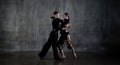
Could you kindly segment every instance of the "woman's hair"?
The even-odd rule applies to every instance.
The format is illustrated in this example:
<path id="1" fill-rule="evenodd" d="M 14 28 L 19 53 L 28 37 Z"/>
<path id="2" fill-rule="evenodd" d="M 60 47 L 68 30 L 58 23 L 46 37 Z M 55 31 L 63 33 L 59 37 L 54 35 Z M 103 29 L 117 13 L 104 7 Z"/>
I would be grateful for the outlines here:
<path id="1" fill-rule="evenodd" d="M 68 13 L 64 13 L 65 17 L 66 16 L 70 15 Z"/>
<path id="2" fill-rule="evenodd" d="M 68 16 L 69 20 L 70 18 L 68 13 L 64 13 L 65 16 Z"/>

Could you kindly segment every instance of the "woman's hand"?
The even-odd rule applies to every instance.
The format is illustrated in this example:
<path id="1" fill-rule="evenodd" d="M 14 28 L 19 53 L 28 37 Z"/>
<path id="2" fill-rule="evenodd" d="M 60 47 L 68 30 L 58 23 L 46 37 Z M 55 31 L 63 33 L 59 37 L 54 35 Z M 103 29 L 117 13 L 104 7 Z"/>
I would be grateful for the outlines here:
<path id="1" fill-rule="evenodd" d="M 56 17 L 53 15 L 50 17 L 53 19 Z"/>

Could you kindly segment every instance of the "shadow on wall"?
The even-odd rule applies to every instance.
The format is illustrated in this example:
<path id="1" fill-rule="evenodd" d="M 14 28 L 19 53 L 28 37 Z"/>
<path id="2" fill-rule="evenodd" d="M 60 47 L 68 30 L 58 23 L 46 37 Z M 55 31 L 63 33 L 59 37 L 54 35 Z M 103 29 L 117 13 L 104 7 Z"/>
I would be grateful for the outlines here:
<path id="1" fill-rule="evenodd" d="M 105 54 L 106 52 L 106 55 L 111 56 L 119 56 L 120 54 L 120 3 L 119 5 L 120 1 L 120 0 L 111 0 L 111 6 L 110 4 L 111 8 L 110 12 L 111 10 L 111 12 L 109 16 L 111 16 L 111 21 L 112 19 L 111 23 L 112 22 L 110 31 L 110 35 L 109 35 L 105 38 L 103 40 L 103 46 L 104 46 L 106 50 Z"/>
<path id="2" fill-rule="evenodd" d="M 6 42 L 7 36 L 9 36 L 9 32 L 5 31 L 4 28 L 4 24 L 6 12 L 6 8 L 8 3 L 7 4 L 7 0 L 0 0 L 0 51 L 7 50 L 5 49 L 10 49 L 10 47 L 13 47 L 9 44 L 4 43 Z"/>
<path id="3" fill-rule="evenodd" d="M 106 49 L 106 52 L 107 54 L 118 55 L 120 54 L 120 25 L 119 25 L 115 22 L 113 22 L 111 31 L 111 35 L 109 36 L 108 37 L 108 38 L 104 40 L 103 45 Z"/>

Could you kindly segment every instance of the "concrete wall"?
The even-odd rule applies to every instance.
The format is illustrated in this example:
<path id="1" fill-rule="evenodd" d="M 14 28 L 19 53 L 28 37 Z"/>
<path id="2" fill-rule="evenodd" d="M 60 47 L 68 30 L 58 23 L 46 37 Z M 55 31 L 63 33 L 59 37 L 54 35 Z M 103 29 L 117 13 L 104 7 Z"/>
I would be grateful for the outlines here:
<path id="1" fill-rule="evenodd" d="M 119 2 L 120 1 L 112 0 L 0 0 L 0 51 L 40 51 L 43 45 L 47 40 L 49 36 L 49 33 L 51 29 L 51 21 L 50 16 L 52 15 L 53 11 L 58 10 L 62 14 L 65 12 L 69 12 L 70 16 L 71 27 L 70 30 L 71 38 L 76 50 L 79 51 L 93 52 L 102 51 L 106 50 L 107 47 L 106 46 L 110 43 L 107 41 L 112 40 L 109 38 L 113 36 L 118 39 L 119 39 L 119 34 L 116 34 L 116 36 L 114 36 L 114 32 L 119 32 L 114 29 L 120 30 L 118 26 L 116 29 L 115 26 L 118 25 L 119 26 L 120 24 L 117 24 L 118 23 L 119 19 L 118 10 L 119 10 L 119 6 L 117 2 Z M 113 23 L 115 23 L 116 25 L 113 25 Z M 114 8 L 115 10 L 112 9 Z M 117 22 L 113 22 L 114 21 L 115 21 Z"/>

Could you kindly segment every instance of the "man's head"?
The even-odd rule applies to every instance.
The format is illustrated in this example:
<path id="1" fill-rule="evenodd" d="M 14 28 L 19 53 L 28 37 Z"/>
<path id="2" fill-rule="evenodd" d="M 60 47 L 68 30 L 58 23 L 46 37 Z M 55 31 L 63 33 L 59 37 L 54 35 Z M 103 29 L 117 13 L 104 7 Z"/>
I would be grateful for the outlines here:
<path id="1" fill-rule="evenodd" d="M 55 18 L 60 18 L 60 13 L 58 11 L 54 11 L 53 15 L 54 15 Z"/>

